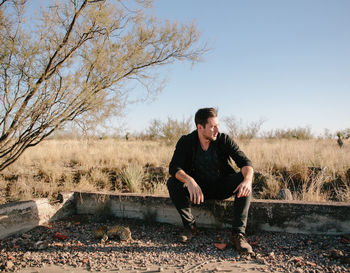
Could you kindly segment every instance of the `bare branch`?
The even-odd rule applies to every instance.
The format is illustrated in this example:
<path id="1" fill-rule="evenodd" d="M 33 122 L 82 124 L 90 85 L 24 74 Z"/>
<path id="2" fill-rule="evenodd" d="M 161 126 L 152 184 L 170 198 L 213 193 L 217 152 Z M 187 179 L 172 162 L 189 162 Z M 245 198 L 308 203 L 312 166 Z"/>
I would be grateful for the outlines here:
<path id="1" fill-rule="evenodd" d="M 6 2 L 9 0 L 2 0 L 0 3 L 0 7 Z"/>

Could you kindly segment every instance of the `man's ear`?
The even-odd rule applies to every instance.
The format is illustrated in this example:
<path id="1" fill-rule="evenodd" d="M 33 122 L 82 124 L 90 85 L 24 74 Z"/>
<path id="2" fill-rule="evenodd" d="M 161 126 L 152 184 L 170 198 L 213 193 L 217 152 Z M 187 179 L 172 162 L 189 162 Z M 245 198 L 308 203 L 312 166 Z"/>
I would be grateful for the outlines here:
<path id="1" fill-rule="evenodd" d="M 203 129 L 203 126 L 201 124 L 197 124 L 197 130 Z"/>

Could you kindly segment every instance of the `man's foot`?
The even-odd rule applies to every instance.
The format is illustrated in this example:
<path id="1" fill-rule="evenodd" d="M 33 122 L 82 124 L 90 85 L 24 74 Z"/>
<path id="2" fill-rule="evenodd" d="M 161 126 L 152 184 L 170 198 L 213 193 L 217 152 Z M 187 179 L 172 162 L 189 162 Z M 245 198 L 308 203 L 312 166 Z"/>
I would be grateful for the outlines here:
<path id="1" fill-rule="evenodd" d="M 232 233 L 232 234 L 230 238 L 230 242 L 236 249 L 236 250 L 242 254 L 252 254 L 254 253 L 251 246 L 247 241 L 243 233 Z"/>
<path id="2" fill-rule="evenodd" d="M 180 233 L 179 238 L 180 242 L 185 243 L 189 242 L 189 241 L 199 233 L 198 228 L 197 230 L 196 226 L 191 226 L 191 228 L 185 228 L 181 234 Z"/>

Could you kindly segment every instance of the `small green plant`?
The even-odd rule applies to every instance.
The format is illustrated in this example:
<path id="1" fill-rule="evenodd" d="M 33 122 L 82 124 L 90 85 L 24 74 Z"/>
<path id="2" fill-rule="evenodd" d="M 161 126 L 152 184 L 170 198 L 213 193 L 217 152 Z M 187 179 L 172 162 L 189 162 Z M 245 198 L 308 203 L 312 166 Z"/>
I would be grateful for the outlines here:
<path id="1" fill-rule="evenodd" d="M 144 177 L 144 173 L 142 167 L 138 165 L 134 164 L 130 165 L 129 165 L 124 169 L 122 170 L 121 174 L 121 178 L 130 192 L 134 193 L 137 192 L 141 192 L 142 182 Z"/>

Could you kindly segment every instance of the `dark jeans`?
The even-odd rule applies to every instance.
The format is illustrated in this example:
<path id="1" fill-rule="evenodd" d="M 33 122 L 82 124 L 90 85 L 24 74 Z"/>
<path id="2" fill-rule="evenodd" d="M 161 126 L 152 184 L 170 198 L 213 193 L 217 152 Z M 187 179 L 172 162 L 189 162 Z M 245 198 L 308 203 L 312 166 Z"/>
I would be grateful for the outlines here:
<path id="1" fill-rule="evenodd" d="M 243 177 L 242 173 L 235 173 L 220 179 L 214 183 L 196 180 L 202 191 L 204 196 L 204 200 L 222 200 L 233 196 L 233 192 L 239 184 L 243 181 Z M 169 194 L 172 201 L 179 213 L 185 228 L 189 228 L 196 223 L 192 214 L 189 193 L 187 187 L 184 186 L 185 184 L 173 177 L 170 177 L 167 183 Z M 235 198 L 234 203 L 234 213 L 233 211 L 234 218 L 232 224 L 232 232 L 240 232 L 244 234 L 246 229 L 248 214 L 251 198 L 251 194 L 247 197 Z"/>

